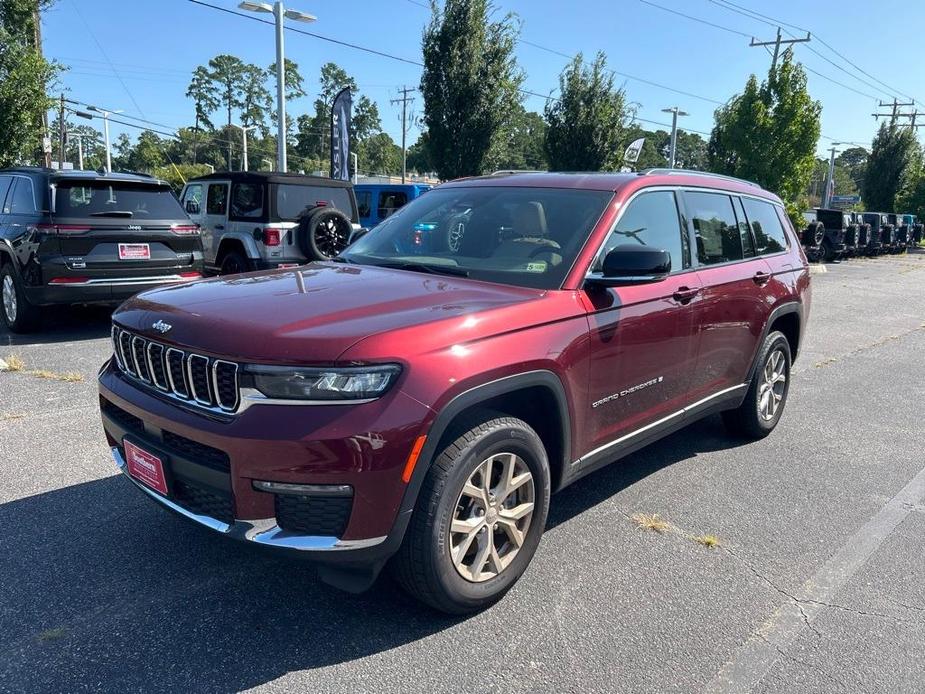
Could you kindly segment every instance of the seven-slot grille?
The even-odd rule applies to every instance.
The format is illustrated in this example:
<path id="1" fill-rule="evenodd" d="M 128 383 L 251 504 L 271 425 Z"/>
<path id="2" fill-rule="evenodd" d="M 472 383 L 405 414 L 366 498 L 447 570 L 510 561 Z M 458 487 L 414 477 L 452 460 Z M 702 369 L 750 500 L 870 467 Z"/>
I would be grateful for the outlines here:
<path id="1" fill-rule="evenodd" d="M 240 402 L 237 364 L 199 354 L 181 351 L 113 326 L 112 331 L 113 349 L 118 366 L 123 372 L 163 393 L 190 403 L 227 412 L 235 412 Z"/>

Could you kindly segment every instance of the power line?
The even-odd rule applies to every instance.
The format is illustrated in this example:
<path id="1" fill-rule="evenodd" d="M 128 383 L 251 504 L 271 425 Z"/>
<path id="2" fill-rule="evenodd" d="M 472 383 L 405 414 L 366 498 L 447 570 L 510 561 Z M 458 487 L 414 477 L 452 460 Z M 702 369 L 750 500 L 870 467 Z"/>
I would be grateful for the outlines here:
<path id="1" fill-rule="evenodd" d="M 706 25 L 734 34 L 750 39 L 752 35 L 721 25 L 669 8 L 657 4 L 648 0 L 639 0 L 639 2 L 688 19 Z"/>

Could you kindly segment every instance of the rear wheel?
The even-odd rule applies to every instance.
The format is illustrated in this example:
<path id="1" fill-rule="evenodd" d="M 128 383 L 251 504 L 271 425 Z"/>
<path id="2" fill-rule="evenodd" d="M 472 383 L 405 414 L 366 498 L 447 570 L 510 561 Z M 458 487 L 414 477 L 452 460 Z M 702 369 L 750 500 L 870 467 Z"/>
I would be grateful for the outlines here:
<path id="1" fill-rule="evenodd" d="M 250 270 L 249 264 L 246 258 L 240 252 L 232 250 L 227 252 L 223 257 L 220 266 L 220 275 L 230 275 L 244 273 Z"/>
<path id="2" fill-rule="evenodd" d="M 784 409 L 789 389 L 791 354 L 788 340 L 780 331 L 773 331 L 767 337 L 760 352 L 756 370 L 743 403 L 738 408 L 721 413 L 725 424 L 731 434 L 752 439 L 760 439 L 766 437 L 777 426 Z"/>
<path id="3" fill-rule="evenodd" d="M 486 415 L 482 423 L 478 423 L 443 449 L 430 469 L 423 486 L 403 544 L 393 564 L 398 580 L 409 593 L 435 608 L 447 613 L 462 614 L 483 609 L 501 598 L 521 576 L 534 555 L 546 522 L 550 491 L 550 478 L 546 452 L 536 432 L 523 421 L 510 417 Z"/>
<path id="4" fill-rule="evenodd" d="M 21 284 L 11 265 L 7 263 L 0 268 L 0 313 L 7 328 L 11 331 L 17 333 L 25 333 L 34 331 L 39 327 L 41 316 L 40 308 L 30 303 L 26 297 Z"/>

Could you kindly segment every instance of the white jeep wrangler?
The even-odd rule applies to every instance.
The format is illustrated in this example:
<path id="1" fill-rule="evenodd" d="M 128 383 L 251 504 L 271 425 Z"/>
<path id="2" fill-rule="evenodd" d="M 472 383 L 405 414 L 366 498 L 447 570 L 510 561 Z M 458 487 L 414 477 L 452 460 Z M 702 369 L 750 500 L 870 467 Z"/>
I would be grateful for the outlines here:
<path id="1" fill-rule="evenodd" d="M 359 229 L 357 206 L 353 188 L 349 182 L 299 174 L 241 171 L 237 172 L 218 172 L 190 180 L 183 189 L 180 202 L 190 218 L 200 226 L 206 269 L 223 274 L 234 274 L 253 270 L 293 266 L 334 257 L 345 248 Z"/>

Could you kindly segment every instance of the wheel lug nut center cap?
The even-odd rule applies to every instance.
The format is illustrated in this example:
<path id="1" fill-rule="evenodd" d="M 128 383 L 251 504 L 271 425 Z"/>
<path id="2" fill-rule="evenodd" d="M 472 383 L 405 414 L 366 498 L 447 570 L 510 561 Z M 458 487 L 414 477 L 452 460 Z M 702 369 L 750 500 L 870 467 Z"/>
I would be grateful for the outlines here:
<path id="1" fill-rule="evenodd" d="M 492 525 L 497 521 L 498 517 L 498 511 L 492 507 L 487 510 L 485 518 L 487 524 Z"/>

